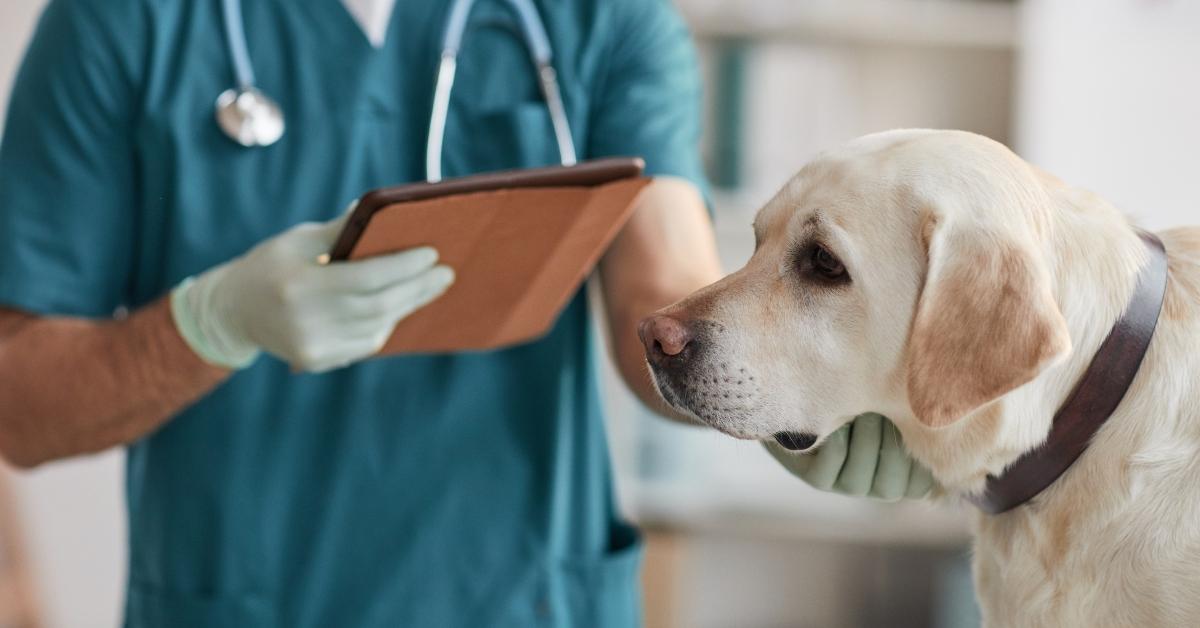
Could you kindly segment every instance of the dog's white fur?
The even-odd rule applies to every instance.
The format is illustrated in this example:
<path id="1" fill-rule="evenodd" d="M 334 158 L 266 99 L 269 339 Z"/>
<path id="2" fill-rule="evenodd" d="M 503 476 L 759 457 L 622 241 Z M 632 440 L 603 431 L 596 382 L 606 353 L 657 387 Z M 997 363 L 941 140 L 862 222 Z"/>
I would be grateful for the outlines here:
<path id="1" fill-rule="evenodd" d="M 807 165 L 757 216 L 758 247 L 746 267 L 661 312 L 700 329 L 701 353 L 676 380 L 656 371 L 656 382 L 680 408 L 734 437 L 766 440 L 782 430 L 825 437 L 861 412 L 880 411 L 896 422 L 912 455 L 928 466 L 948 494 L 968 494 L 1046 438 L 1053 417 L 1128 301 L 1147 252 L 1127 220 L 1102 198 L 1069 186 L 1027 164 L 998 143 L 965 132 L 910 130 L 868 135 Z M 1200 626 L 1200 228 L 1162 232 L 1171 263 L 1167 299 L 1150 351 L 1123 403 L 1072 468 L 1034 501 L 1000 516 L 975 515 L 974 576 L 986 624 L 994 626 Z M 797 257 L 814 237 L 846 263 L 851 283 L 831 287 L 804 275 Z"/>

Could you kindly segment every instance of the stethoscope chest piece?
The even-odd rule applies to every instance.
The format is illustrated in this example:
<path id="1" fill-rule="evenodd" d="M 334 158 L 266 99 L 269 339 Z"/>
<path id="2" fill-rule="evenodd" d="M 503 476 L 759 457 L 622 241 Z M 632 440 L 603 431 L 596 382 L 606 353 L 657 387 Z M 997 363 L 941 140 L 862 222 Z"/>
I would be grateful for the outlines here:
<path id="1" fill-rule="evenodd" d="M 245 147 L 263 147 L 272 145 L 280 139 L 285 129 L 284 117 L 278 104 L 257 89 L 251 86 L 244 86 L 226 90 L 220 94 L 216 102 L 216 119 L 223 132 L 234 141 Z"/>

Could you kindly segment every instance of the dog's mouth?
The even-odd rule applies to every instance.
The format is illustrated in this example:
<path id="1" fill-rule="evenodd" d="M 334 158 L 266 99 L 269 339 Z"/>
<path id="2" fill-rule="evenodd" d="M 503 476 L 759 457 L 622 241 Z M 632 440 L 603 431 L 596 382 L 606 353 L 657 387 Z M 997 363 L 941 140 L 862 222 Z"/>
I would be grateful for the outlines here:
<path id="1" fill-rule="evenodd" d="M 787 432 L 776 432 L 773 437 L 779 445 L 791 451 L 805 451 L 813 447 L 818 440 L 818 436 L 812 433 L 787 431 Z"/>
<path id="2" fill-rule="evenodd" d="M 692 385 L 696 380 L 688 376 L 682 381 L 668 373 L 664 373 L 652 366 L 651 378 L 658 392 L 669 405 L 677 410 L 692 416 L 716 430 L 735 438 L 745 440 L 764 440 L 772 438 L 782 447 L 792 452 L 804 452 L 813 448 L 821 438 L 812 432 L 781 431 L 768 435 L 750 432 L 740 427 L 737 417 L 746 413 L 747 407 L 736 402 L 742 399 L 741 395 L 734 395 L 735 403 L 729 403 L 730 394 L 725 389 L 707 390 Z M 714 382 L 718 379 L 707 375 L 699 378 L 700 383 Z"/>
<path id="3" fill-rule="evenodd" d="M 663 373 L 652 367 L 652 379 L 660 395 L 670 406 L 731 437 L 746 440 L 759 440 L 764 437 L 739 428 L 749 410 L 745 394 L 718 388 L 709 388 L 704 384 L 713 382 L 713 375 L 680 377 L 672 373 Z"/>

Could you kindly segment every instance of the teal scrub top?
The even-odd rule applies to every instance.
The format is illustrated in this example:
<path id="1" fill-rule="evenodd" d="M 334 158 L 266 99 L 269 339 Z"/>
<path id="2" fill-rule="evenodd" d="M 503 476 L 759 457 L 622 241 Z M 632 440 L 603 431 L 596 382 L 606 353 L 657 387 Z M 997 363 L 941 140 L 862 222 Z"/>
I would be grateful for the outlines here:
<path id="1" fill-rule="evenodd" d="M 564 311 L 550 334 L 539 341 L 496 352 L 382 358 L 321 375 L 297 374 L 267 355 L 128 448 L 129 570 L 126 627 L 627 626 L 639 624 L 639 536 L 615 512 L 587 305 L 581 291 Z M 271 148 L 243 149 L 221 134 L 214 120 L 213 99 L 234 83 L 217 0 L 53 0 L 39 24 L 14 88 L 0 154 L 0 304 L 42 314 L 102 317 L 158 299 L 179 281 L 222 262 L 298 222 L 330 219 L 364 190 L 423 178 L 426 136 L 441 36 L 449 2 L 398 0 L 384 47 L 374 50 L 339 0 L 244 0 L 245 25 L 259 85 L 286 110 L 288 133 Z M 652 174 L 680 175 L 698 183 L 699 73 L 685 27 L 663 0 L 538 0 L 553 46 L 575 140 L 582 156 L 641 155 Z M 500 0 L 480 0 L 470 20 L 450 109 L 444 163 L 446 176 L 558 162 L 553 132 L 514 16 Z"/>

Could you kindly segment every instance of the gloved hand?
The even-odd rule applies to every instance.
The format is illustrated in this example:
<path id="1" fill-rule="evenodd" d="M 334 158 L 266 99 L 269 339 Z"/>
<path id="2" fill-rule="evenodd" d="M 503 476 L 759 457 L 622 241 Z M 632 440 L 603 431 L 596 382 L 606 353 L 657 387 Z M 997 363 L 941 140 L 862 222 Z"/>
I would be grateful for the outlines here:
<path id="1" fill-rule="evenodd" d="M 242 368 L 252 363 L 262 349 L 304 371 L 324 371 L 351 363 L 379 351 L 397 322 L 442 294 L 455 280 L 452 269 L 436 264 L 437 252 L 427 246 L 369 259 L 321 265 L 316 258 L 329 251 L 345 220 L 345 215 L 328 223 L 303 223 L 257 245 L 246 254 L 182 282 L 171 293 L 171 306 L 175 324 L 188 345 L 206 362 L 226 368 Z"/>
<path id="2" fill-rule="evenodd" d="M 911 458 L 904 447 L 900 434 L 892 422 L 879 414 L 864 414 L 835 432 L 813 452 L 805 453 L 792 452 L 771 441 L 764 443 L 771 454 L 792 473 L 817 489 L 855 496 L 869 496 L 887 501 L 924 497 L 935 484 L 928 469 Z"/>

